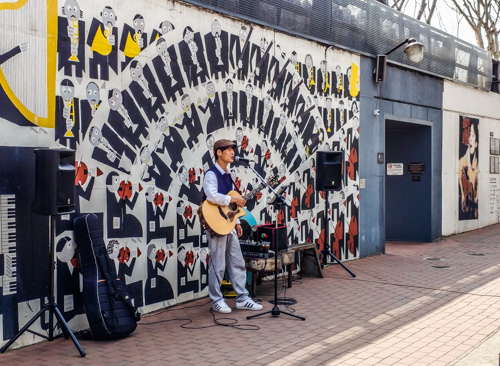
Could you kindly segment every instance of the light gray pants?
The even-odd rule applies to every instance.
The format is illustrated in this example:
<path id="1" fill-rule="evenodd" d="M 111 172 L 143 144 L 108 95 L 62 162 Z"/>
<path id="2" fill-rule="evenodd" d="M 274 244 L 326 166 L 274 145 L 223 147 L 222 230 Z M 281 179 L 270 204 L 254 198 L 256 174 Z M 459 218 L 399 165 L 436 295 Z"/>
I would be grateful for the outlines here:
<path id="1" fill-rule="evenodd" d="M 244 259 L 241 250 L 238 237 L 234 229 L 230 234 L 223 236 L 217 236 L 211 237 L 207 232 L 208 245 L 210 250 L 209 265 L 209 276 L 208 280 L 209 286 L 209 295 L 213 304 L 223 299 L 223 296 L 220 288 L 222 283 L 226 267 L 230 276 L 233 288 L 237 295 L 236 301 L 244 301 L 250 296 L 246 288 L 246 272 Z"/>

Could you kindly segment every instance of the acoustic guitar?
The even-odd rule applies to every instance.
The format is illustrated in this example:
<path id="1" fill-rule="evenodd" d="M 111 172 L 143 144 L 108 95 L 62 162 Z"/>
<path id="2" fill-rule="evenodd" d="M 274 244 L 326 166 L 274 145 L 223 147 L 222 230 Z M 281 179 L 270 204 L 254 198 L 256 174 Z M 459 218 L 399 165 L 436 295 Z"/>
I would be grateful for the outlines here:
<path id="1" fill-rule="evenodd" d="M 221 236 L 229 234 L 235 227 L 238 219 L 246 214 L 245 210 L 237 205 L 236 203 L 231 203 L 227 206 L 219 206 L 206 200 L 199 206 L 198 213 L 201 223 L 207 232 L 212 236 Z M 267 185 L 263 182 L 251 191 L 248 192 L 242 197 L 247 201 L 252 198 Z M 267 179 L 267 183 L 274 188 L 279 184 L 279 178 L 274 175 Z M 229 196 L 239 196 L 240 194 L 233 190 L 228 193 Z"/>

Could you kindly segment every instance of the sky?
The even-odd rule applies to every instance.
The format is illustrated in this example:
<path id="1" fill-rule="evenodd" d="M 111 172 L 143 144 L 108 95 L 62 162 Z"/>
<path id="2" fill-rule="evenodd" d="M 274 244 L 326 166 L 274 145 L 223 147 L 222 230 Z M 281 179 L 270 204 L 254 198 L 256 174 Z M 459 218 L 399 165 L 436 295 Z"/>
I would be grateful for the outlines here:
<path id="1" fill-rule="evenodd" d="M 457 14 L 455 10 L 452 9 L 452 2 L 445 0 L 438 0 L 437 5 L 437 12 L 435 12 L 431 21 L 431 25 L 446 32 L 447 33 L 463 40 L 474 45 L 477 45 L 474 33 L 466 21 Z M 405 11 L 408 15 L 415 16 L 415 9 L 409 6 Z"/>

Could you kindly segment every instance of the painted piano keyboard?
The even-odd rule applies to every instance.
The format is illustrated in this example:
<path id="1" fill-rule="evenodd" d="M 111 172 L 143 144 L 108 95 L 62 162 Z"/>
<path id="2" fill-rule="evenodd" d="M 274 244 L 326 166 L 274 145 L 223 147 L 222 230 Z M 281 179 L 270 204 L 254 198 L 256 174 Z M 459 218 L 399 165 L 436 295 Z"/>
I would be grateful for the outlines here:
<path id="1" fill-rule="evenodd" d="M 1 242 L 0 251 L 0 260 L 1 262 L 3 257 L 3 263 L 0 263 L 0 269 L 3 264 L 3 277 L 0 270 L 0 277 L 4 296 L 18 293 L 17 292 L 17 267 L 16 244 L 16 227 L 15 204 L 15 194 L 2 194 L 0 197 L 0 238 Z"/>

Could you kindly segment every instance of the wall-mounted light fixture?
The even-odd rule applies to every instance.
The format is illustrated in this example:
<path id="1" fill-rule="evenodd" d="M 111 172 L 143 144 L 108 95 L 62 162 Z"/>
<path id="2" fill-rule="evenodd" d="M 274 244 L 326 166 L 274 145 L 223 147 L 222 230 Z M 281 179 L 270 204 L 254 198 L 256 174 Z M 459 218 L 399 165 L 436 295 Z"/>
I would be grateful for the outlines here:
<path id="1" fill-rule="evenodd" d="M 403 42 L 395 47 L 385 54 L 377 56 L 377 61 L 375 73 L 375 82 L 381 82 L 385 81 L 386 72 L 387 56 L 394 51 L 405 45 L 404 52 L 413 63 L 419 63 L 423 58 L 424 52 L 424 48 L 423 44 L 417 41 L 413 38 L 408 38 Z"/>

